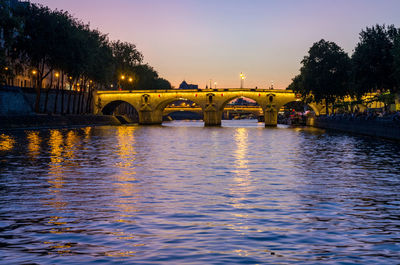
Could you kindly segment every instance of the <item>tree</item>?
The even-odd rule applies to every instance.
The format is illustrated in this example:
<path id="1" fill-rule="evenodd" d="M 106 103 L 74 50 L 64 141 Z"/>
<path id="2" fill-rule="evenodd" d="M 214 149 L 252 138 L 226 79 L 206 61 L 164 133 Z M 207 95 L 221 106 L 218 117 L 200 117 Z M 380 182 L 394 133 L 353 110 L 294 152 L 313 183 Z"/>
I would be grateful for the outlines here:
<path id="1" fill-rule="evenodd" d="M 127 74 L 132 71 L 134 67 L 141 63 L 143 60 L 143 55 L 136 49 L 136 45 L 127 42 L 115 41 L 111 43 L 111 44 L 114 61 L 116 68 L 116 72 L 117 78 L 122 74 Z"/>
<path id="2" fill-rule="evenodd" d="M 155 89 L 156 87 L 156 81 L 158 78 L 158 73 L 150 66 L 146 64 L 143 64 L 135 66 L 134 70 L 135 82 L 135 88 L 143 90 L 144 89 Z"/>
<path id="3" fill-rule="evenodd" d="M 353 77 L 354 89 L 353 94 L 359 98 L 366 93 L 371 92 L 376 92 L 377 90 L 384 91 L 388 90 L 394 92 L 396 87 L 395 82 L 395 76 L 393 73 L 393 66 L 394 60 L 392 50 L 394 46 L 394 41 L 395 37 L 398 33 L 398 30 L 392 25 L 388 27 L 377 25 L 370 28 L 367 28 L 360 33 L 360 40 L 355 49 L 352 59 Z"/>
<path id="4" fill-rule="evenodd" d="M 303 77 L 300 73 L 299 75 L 297 75 L 292 79 L 292 83 L 285 89 L 287 90 L 291 90 L 295 92 L 300 93 L 303 89 Z"/>
<path id="5" fill-rule="evenodd" d="M 398 32 L 394 42 L 394 46 L 392 52 L 394 64 L 393 67 L 393 77 L 395 81 L 395 88 L 396 92 L 399 92 L 400 90 L 400 32 Z"/>
<path id="6" fill-rule="evenodd" d="M 58 17 L 56 12 L 52 12 L 48 7 L 43 7 L 31 4 L 22 10 L 25 21 L 24 22 L 24 34 L 18 38 L 19 41 L 18 46 L 19 50 L 23 52 L 25 61 L 34 69 L 36 97 L 35 106 L 35 112 L 39 112 L 40 108 L 40 99 L 43 80 L 53 71 L 52 56 L 58 45 L 57 38 L 57 21 Z"/>
<path id="7" fill-rule="evenodd" d="M 305 101 L 310 99 L 320 104 L 324 99 L 326 106 L 326 113 L 329 114 L 329 104 L 333 104 L 337 98 L 342 98 L 349 94 L 349 89 L 350 58 L 338 45 L 333 42 L 326 41 L 322 39 L 318 42 L 313 44 L 308 53 L 302 61 L 303 66 L 300 70 L 300 76 L 295 77 L 291 86 L 296 93 L 300 93 Z"/>
<path id="8" fill-rule="evenodd" d="M 15 40 L 15 35 L 20 33 L 22 25 L 21 17 L 15 15 L 13 9 L 4 1 L 0 1 L 0 33 L 1 37 L 0 42 L 0 81 L 3 83 L 7 83 L 8 79 L 12 78 L 15 74 L 15 70 L 19 68 L 18 65 L 15 65 L 14 58 L 16 54 L 13 52 L 13 48 Z"/>
<path id="9" fill-rule="evenodd" d="M 39 112 L 42 106 L 40 101 L 44 78 L 49 81 L 47 87 L 46 96 L 43 108 L 46 112 L 49 93 L 54 83 L 57 88 L 55 102 L 53 109 L 56 113 L 59 92 L 61 91 L 61 113 L 64 113 L 64 83 L 68 82 L 71 88 L 68 94 L 68 100 L 67 113 L 81 113 L 90 111 L 91 97 L 93 90 L 107 87 L 111 84 L 115 84 L 121 80 L 122 75 L 126 76 L 124 88 L 154 89 L 158 88 L 167 89 L 171 87 L 167 80 L 159 78 L 157 72 L 150 66 L 146 64 L 141 64 L 144 56 L 137 50 L 135 45 L 127 42 L 118 41 L 110 42 L 107 36 L 96 30 L 91 30 L 89 25 L 85 24 L 73 17 L 67 12 L 52 9 L 28 2 L 24 2 L 11 10 L 4 1 L 0 1 L 0 28 L 2 35 L 0 46 L 0 82 L 9 79 L 6 75 L 11 72 L 9 61 L 13 59 L 25 68 L 30 69 L 29 74 L 34 81 L 36 93 L 35 111 Z"/>
<path id="10" fill-rule="evenodd" d="M 154 88 L 159 89 L 165 90 L 170 89 L 171 89 L 171 85 L 169 81 L 163 78 L 159 78 L 157 79 L 156 80 L 156 87 Z"/>

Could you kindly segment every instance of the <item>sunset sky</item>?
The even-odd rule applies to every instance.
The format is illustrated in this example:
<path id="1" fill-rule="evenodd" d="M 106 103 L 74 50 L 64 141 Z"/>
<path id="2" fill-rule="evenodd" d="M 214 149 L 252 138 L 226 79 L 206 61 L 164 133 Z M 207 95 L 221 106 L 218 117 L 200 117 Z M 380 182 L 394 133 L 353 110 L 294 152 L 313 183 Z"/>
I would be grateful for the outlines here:
<path id="1" fill-rule="evenodd" d="M 327 1 L 317 0 L 158 0 L 36 0 L 33 2 L 68 11 L 74 16 L 109 35 L 111 40 L 120 40 L 134 43 L 144 55 L 144 60 L 156 69 L 160 76 L 170 81 L 172 85 L 178 86 L 182 80 L 205 87 L 212 78 L 212 83 L 217 82 L 217 87 L 240 87 L 240 71 L 246 74 L 245 87 L 267 88 L 273 80 L 275 88 L 286 88 L 299 70 L 301 61 L 312 44 L 322 38 L 335 42 L 351 55 L 358 40 L 360 31 L 366 27 L 376 24 L 393 24 L 400 28 L 400 0 L 333 0 Z"/>

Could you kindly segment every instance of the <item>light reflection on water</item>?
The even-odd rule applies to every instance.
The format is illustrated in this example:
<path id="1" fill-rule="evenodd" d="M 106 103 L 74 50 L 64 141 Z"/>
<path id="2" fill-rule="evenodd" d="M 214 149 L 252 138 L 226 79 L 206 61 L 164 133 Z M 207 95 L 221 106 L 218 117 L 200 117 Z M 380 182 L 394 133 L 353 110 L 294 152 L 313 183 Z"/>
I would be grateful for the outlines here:
<path id="1" fill-rule="evenodd" d="M 233 264 L 237 263 L 264 264 L 292 263 L 307 264 L 396 264 L 400 258 L 400 170 L 400 146 L 396 143 L 305 128 L 290 128 L 264 129 L 263 125 L 248 121 L 224 121 L 223 128 L 204 128 L 202 122 L 172 122 L 162 126 L 148 127 L 130 126 L 0 132 L 0 263 L 28 263 L 53 264 L 88 263 L 193 264 Z"/>

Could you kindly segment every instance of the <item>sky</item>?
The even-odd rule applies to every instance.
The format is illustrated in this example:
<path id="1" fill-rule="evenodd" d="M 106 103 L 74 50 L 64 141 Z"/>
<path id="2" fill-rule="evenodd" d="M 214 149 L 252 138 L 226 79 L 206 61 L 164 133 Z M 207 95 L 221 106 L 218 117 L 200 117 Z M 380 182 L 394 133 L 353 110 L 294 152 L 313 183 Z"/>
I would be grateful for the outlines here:
<path id="1" fill-rule="evenodd" d="M 376 24 L 394 25 L 400 28 L 400 0 L 214 0 L 33 0 L 33 2 L 42 4 L 51 8 L 67 11 L 75 17 L 108 35 L 111 40 L 119 40 L 134 43 L 144 56 L 144 62 L 153 66 L 160 76 L 170 81 L 173 86 L 178 87 L 183 80 L 203 88 L 211 81 L 213 88 L 215 82 L 218 88 L 231 88 L 240 87 L 240 72 L 246 75 L 244 86 L 248 88 L 268 88 L 273 82 L 274 88 L 284 89 L 291 83 L 291 79 L 299 72 L 302 58 L 306 55 L 312 44 L 322 39 L 335 42 L 351 55 L 358 41 L 361 30 Z"/>

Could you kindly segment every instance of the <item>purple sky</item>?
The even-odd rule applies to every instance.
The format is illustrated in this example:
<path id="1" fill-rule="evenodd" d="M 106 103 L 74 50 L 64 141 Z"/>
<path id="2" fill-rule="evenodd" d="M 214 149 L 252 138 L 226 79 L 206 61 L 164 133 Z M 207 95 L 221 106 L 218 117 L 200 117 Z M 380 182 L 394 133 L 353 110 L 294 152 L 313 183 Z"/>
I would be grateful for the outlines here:
<path id="1" fill-rule="evenodd" d="M 394 0 L 237 0 L 84 0 L 33 0 L 33 2 L 68 11 L 76 17 L 105 33 L 113 40 L 117 39 L 134 43 L 144 55 L 145 61 L 155 68 L 161 76 L 169 80 L 176 87 L 183 79 L 204 88 L 211 78 L 213 83 L 217 81 L 217 87 L 240 87 L 239 72 L 246 73 L 245 87 L 267 88 L 273 80 L 275 88 L 285 88 L 299 71 L 301 58 L 306 55 L 311 45 L 322 38 L 335 42 L 351 55 L 357 42 L 360 31 L 366 27 L 376 24 L 393 24 L 400 28 L 400 0 Z"/>

